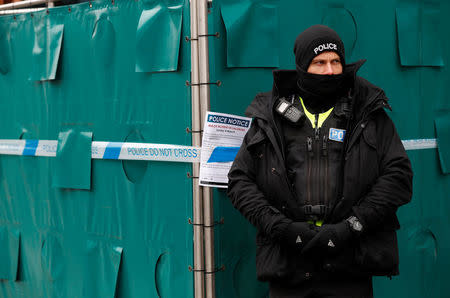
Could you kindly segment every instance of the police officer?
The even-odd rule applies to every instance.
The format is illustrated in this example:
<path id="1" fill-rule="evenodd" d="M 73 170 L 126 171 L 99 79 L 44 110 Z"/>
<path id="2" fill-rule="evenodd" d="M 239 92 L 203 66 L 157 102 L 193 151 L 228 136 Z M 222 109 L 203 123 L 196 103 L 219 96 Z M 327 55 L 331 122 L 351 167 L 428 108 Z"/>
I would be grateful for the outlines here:
<path id="1" fill-rule="evenodd" d="M 229 173 L 228 194 L 232 203 L 257 229 L 257 248 L 256 265 L 258 280 L 269 282 L 271 297 L 372 297 L 372 275 L 392 276 L 398 274 L 398 252 L 396 230 L 400 228 L 396 214 L 397 208 L 410 201 L 412 193 L 412 172 L 410 163 L 393 123 L 384 110 L 390 108 L 383 90 L 355 74 L 365 61 L 346 65 L 344 46 L 336 32 L 324 25 L 315 25 L 302 32 L 296 39 L 294 49 L 296 70 L 274 70 L 274 83 L 272 92 L 258 94 L 245 113 L 254 119 Z"/>

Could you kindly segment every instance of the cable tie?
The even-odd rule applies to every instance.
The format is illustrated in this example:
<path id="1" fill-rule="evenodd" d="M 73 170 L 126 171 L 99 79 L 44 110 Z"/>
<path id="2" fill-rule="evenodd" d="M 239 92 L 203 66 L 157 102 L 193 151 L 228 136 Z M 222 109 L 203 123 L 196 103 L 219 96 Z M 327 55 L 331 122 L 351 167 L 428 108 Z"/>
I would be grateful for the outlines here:
<path id="1" fill-rule="evenodd" d="M 209 85 L 214 85 L 221 86 L 222 82 L 219 80 L 215 82 L 198 83 L 192 83 L 188 81 L 186 81 L 186 86 L 192 86 Z"/>
<path id="2" fill-rule="evenodd" d="M 187 175 L 188 178 L 196 179 L 200 178 L 197 176 L 193 176 L 189 173 L 191 172 L 188 172 Z"/>
<path id="3" fill-rule="evenodd" d="M 195 269 L 191 266 L 189 264 L 188 269 L 190 272 L 205 272 L 205 269 Z"/>
<path id="4" fill-rule="evenodd" d="M 203 130 L 191 130 L 188 126 L 186 129 L 187 134 L 188 133 L 203 133 Z"/>
<path id="5" fill-rule="evenodd" d="M 221 221 L 214 221 L 212 225 L 204 225 L 205 228 L 212 228 L 216 226 L 216 225 L 220 225 L 224 224 L 224 219 L 223 217 L 219 220 Z"/>
<path id="6" fill-rule="evenodd" d="M 208 37 L 213 36 L 217 38 L 221 37 L 220 36 L 220 34 L 221 33 L 217 32 L 214 34 L 208 34 L 198 35 L 198 37 Z"/>
<path id="7" fill-rule="evenodd" d="M 224 271 L 225 271 L 226 267 L 225 269 L 225 265 L 220 266 L 222 267 L 217 268 L 213 271 L 209 272 L 211 271 L 205 271 L 205 274 L 213 274 L 217 272 Z"/>
<path id="8" fill-rule="evenodd" d="M 188 223 L 194 226 L 204 226 L 204 224 L 198 224 L 193 222 L 191 218 L 188 218 Z"/>

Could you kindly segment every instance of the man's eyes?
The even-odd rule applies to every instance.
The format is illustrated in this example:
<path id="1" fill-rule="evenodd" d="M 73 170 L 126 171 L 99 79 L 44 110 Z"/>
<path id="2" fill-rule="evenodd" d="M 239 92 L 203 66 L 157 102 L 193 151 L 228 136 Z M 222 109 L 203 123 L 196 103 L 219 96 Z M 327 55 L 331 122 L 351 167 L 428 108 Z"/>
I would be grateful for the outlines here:
<path id="1" fill-rule="evenodd" d="M 315 61 L 314 64 L 319 65 L 325 65 L 326 63 L 326 61 L 318 60 L 320 61 Z M 336 65 L 337 64 L 341 64 L 341 61 L 338 59 L 334 59 L 336 60 L 332 60 L 331 63 L 332 64 Z"/>

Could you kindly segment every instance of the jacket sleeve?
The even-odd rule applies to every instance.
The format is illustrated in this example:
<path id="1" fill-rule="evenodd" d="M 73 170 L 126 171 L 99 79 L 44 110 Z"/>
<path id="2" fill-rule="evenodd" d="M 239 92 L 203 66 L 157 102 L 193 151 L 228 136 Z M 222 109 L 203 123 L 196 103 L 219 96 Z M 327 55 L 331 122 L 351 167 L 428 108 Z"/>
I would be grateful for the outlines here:
<path id="1" fill-rule="evenodd" d="M 253 121 L 252 125 L 245 137 L 238 153 L 233 163 L 228 175 L 229 180 L 228 187 L 228 195 L 234 207 L 253 225 L 262 233 L 274 239 L 278 239 L 287 226 L 292 221 L 283 214 L 277 209 L 269 203 L 264 194 L 259 188 L 256 181 L 256 166 L 254 158 L 249 151 L 247 147 L 258 131 L 262 133 L 255 121 Z"/>
<path id="2" fill-rule="evenodd" d="M 358 205 L 353 207 L 353 211 L 363 224 L 367 231 L 375 229 L 385 225 L 386 221 L 390 219 L 395 218 L 398 207 L 407 203 L 411 200 L 412 194 L 412 181 L 413 175 L 410 161 L 399 136 L 392 121 L 383 109 L 375 117 L 377 130 L 376 134 L 377 142 L 377 148 L 379 159 L 379 176 L 374 184 L 363 198 L 360 199 Z"/>

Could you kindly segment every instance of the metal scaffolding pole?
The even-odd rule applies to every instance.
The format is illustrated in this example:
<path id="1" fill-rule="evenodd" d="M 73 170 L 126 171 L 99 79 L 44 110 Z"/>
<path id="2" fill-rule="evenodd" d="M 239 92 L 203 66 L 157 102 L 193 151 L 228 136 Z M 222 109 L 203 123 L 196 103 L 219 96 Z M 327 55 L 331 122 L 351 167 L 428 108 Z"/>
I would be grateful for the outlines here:
<path id="1" fill-rule="evenodd" d="M 194 262 L 193 270 L 194 278 L 194 298 L 204 298 L 204 238 L 203 215 L 202 190 L 199 184 L 199 163 L 193 163 L 193 176 L 192 180 L 193 190 L 193 232 Z M 198 35 L 197 0 L 190 0 L 190 23 L 191 31 L 190 35 L 191 53 L 191 77 L 192 117 L 192 146 L 201 147 L 201 122 L 199 86 L 199 64 L 198 41 Z"/>
<path id="2" fill-rule="evenodd" d="M 48 7 L 53 7 L 53 2 L 57 2 L 61 0 L 28 0 L 26 1 L 17 2 L 1 5 L 0 6 L 0 11 L 3 10 L 12 10 L 20 8 L 26 8 L 35 6 L 43 4 L 48 4 Z"/>
<path id="3" fill-rule="evenodd" d="M 200 91 L 201 123 L 203 128 L 205 116 L 207 111 L 210 110 L 210 94 L 209 81 L 210 83 L 209 66 L 208 29 L 208 0 L 199 0 L 198 5 L 198 34 L 200 38 L 198 43 L 199 47 L 199 69 Z M 213 204 L 213 200 L 211 188 L 207 187 L 203 187 L 203 213 L 205 230 L 204 228 L 205 270 L 205 283 L 206 297 L 211 298 L 215 297 L 215 275 L 214 252 L 214 227 Z"/>

